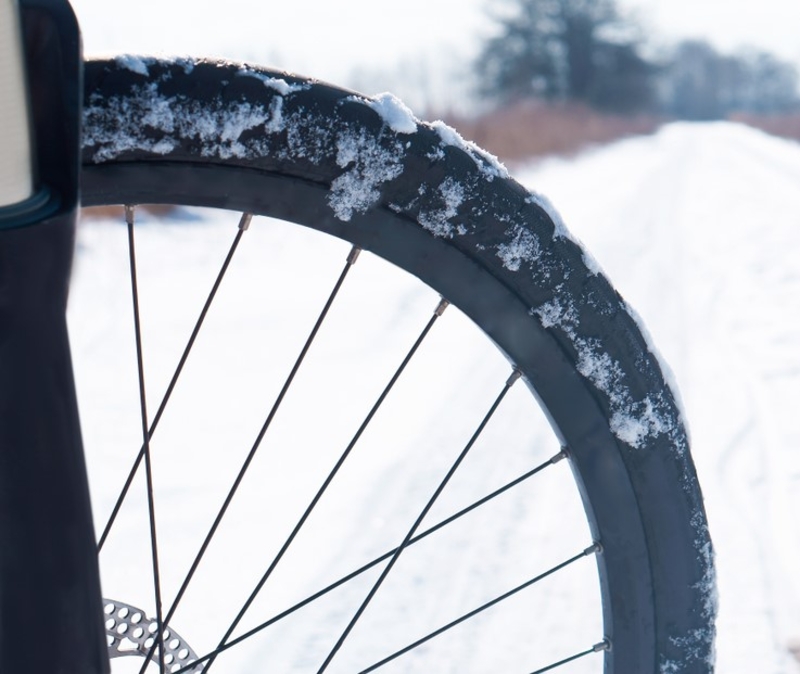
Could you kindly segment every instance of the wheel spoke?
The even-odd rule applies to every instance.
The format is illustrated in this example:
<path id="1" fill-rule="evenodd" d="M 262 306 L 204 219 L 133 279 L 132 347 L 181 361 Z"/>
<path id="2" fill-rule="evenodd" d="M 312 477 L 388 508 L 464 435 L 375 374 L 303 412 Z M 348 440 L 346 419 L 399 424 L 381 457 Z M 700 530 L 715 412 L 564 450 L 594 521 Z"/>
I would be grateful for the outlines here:
<path id="1" fill-rule="evenodd" d="M 359 674 L 366 674 L 373 671 L 451 629 L 539 582 L 551 575 L 573 564 L 583 558 L 600 551 L 600 544 L 595 544 L 554 567 L 471 611 L 451 622 L 421 638 L 360 672 Z M 595 652 L 590 649 L 589 651 L 560 662 L 538 671 L 542 672 L 568 662 L 588 653 Z"/>
<path id="2" fill-rule="evenodd" d="M 290 387 L 333 304 L 350 270 L 355 263 L 360 253 L 360 248 L 353 247 L 348 256 L 345 265 L 294 364 L 268 414 L 251 448 L 242 465 L 196 555 L 167 614 L 166 622 L 172 619 L 227 511 L 262 442 Z M 225 639 L 229 636 L 255 596 L 256 590 L 227 633 Z M 142 674 L 154 653 L 152 648 L 141 670 Z M 265 577 L 260 585 L 266 581 Z"/>
<path id="3" fill-rule="evenodd" d="M 165 670 L 162 628 L 163 624 L 160 570 L 158 555 L 153 477 L 150 447 L 150 438 L 146 400 L 146 395 L 139 298 L 136 263 L 134 231 L 134 207 L 125 206 L 125 212 L 128 235 L 131 285 L 139 388 L 141 424 L 143 440 L 150 536 L 153 577 L 158 633 L 158 637 L 155 641 L 159 649 L 159 671 L 163 674 Z"/>
<path id="4" fill-rule="evenodd" d="M 361 575 L 391 557 L 397 552 L 398 548 L 394 548 L 365 564 L 322 589 L 316 592 L 236 638 L 229 641 L 222 647 L 215 650 L 192 662 L 190 668 L 206 661 L 224 651 L 237 645 L 261 632 L 268 627 L 281 621 L 294 613 Z M 566 457 L 566 452 L 562 450 L 552 458 L 511 481 L 482 498 L 413 537 L 406 547 L 410 547 L 452 523 L 481 506 L 496 498 L 547 468 L 559 462 Z"/>
<path id="5" fill-rule="evenodd" d="M 353 617 L 319 669 L 317 674 L 322 674 L 328 667 L 371 601 L 401 555 L 408 545 L 430 510 L 477 440 L 512 386 L 521 376 L 519 371 L 515 370 L 506 382 L 502 390 L 470 439 L 406 535 L 403 541 L 393 554 L 388 563 Z"/>
<path id="6" fill-rule="evenodd" d="M 607 639 L 604 640 L 596 644 L 592 647 L 540 669 L 536 670 L 530 674 L 541 674 L 545 672 L 550 671 L 584 657 L 592 654 L 611 650 L 611 642 Z"/>
<path id="7" fill-rule="evenodd" d="M 268 580 L 340 469 L 405 369 L 412 359 L 436 322 L 441 316 L 449 304 L 446 300 L 442 299 L 437 306 L 431 317 L 365 418 L 333 468 L 323 483 L 277 554 L 232 622 L 219 644 L 216 650 L 220 651 L 226 644 L 233 632 Z M 209 659 L 205 672 L 209 669 L 215 660 L 216 654 Z"/>
<path id="8" fill-rule="evenodd" d="M 249 227 L 253 215 L 246 213 L 241 216 L 236 235 L 197 320 L 168 386 L 150 425 L 147 435 L 147 441 L 151 440 L 179 378 L 208 312 L 240 242 L 243 234 Z M 144 456 L 145 452 L 145 443 L 139 451 L 116 502 L 98 543 L 98 552 L 102 551 L 103 546 L 110 532 Z"/>

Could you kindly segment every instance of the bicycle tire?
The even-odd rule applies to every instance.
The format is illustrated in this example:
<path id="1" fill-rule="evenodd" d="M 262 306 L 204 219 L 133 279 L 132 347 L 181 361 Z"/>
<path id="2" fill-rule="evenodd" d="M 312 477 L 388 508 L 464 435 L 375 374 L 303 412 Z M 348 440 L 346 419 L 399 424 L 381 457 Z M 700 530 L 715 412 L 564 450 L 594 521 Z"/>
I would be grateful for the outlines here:
<path id="1" fill-rule="evenodd" d="M 613 647 L 604 654 L 606 673 L 707 672 L 713 669 L 715 600 L 713 554 L 700 491 L 680 410 L 660 365 L 631 310 L 560 222 L 548 203 L 513 180 L 499 163 L 443 125 L 420 123 L 391 98 L 375 99 L 290 74 L 228 62 L 126 58 L 86 62 L 82 167 L 83 205 L 165 203 L 224 208 L 280 218 L 350 241 L 413 274 L 461 309 L 487 334 L 519 371 L 545 411 L 570 460 L 593 535 L 603 548 L 598 560 L 605 633 Z"/>

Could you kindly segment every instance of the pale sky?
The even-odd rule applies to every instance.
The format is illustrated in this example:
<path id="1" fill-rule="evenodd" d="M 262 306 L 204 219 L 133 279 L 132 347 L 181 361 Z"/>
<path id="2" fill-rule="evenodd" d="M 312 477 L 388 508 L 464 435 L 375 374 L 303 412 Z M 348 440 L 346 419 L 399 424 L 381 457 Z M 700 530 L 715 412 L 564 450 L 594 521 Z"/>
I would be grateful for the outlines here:
<path id="1" fill-rule="evenodd" d="M 484 10 L 499 0 L 281 0 L 88 0 L 72 0 L 84 32 L 86 54 L 118 52 L 215 55 L 260 62 L 338 83 L 368 89 L 392 88 L 393 76 L 386 76 L 387 84 L 352 77 L 354 71 L 393 71 L 397 80 L 402 72 L 419 88 L 437 89 L 446 85 L 428 76 L 431 68 L 449 73 L 458 72 L 458 65 L 468 63 L 488 28 Z M 800 0 L 618 0 L 621 8 L 634 11 L 662 44 L 681 37 L 704 37 L 724 51 L 748 43 L 767 49 L 800 66 Z"/>
<path id="2" fill-rule="evenodd" d="M 800 65 L 800 0 L 619 0 L 620 6 L 636 11 L 646 24 L 652 26 L 657 32 L 669 37 L 703 37 L 710 40 L 720 49 L 731 50 L 744 44 L 751 44 L 772 51 L 783 58 Z"/>

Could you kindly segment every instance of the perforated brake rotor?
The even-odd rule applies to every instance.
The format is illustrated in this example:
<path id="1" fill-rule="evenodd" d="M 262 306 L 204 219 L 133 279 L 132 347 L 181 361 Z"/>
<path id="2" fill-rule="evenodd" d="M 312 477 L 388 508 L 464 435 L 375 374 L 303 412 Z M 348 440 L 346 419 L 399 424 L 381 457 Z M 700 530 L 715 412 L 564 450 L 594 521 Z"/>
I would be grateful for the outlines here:
<path id="1" fill-rule="evenodd" d="M 119 601 L 103 598 L 109 657 L 114 658 L 133 656 L 146 658 L 152 648 L 158 632 L 158 621 L 147 616 L 143 610 Z M 164 661 L 167 672 L 175 672 L 185 667 L 197 659 L 197 655 L 189 645 L 168 625 L 163 631 L 164 653 Z M 204 670 L 204 663 L 187 670 L 193 674 L 198 674 Z M 152 659 L 157 662 L 157 653 Z"/>

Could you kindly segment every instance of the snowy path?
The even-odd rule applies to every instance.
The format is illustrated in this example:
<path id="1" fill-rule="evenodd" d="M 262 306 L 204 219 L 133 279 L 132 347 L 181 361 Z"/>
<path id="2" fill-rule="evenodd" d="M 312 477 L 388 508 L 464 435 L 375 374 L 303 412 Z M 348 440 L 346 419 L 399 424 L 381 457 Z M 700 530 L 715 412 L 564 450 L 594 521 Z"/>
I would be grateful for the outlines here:
<path id="1" fill-rule="evenodd" d="M 517 172 L 526 184 L 549 197 L 650 328 L 682 391 L 718 557 L 720 608 L 717 672 L 795 674 L 800 670 L 787 648 L 800 634 L 800 423 L 796 411 L 800 383 L 800 148 L 742 127 L 722 125 L 671 125 L 652 137 L 629 140 L 568 160 L 554 160 Z M 204 530 L 191 524 L 195 516 L 210 521 L 349 251 L 340 241 L 316 244 L 303 235 L 290 239 L 282 226 L 262 220 L 249 233 L 179 386 L 153 442 L 160 502 L 177 507 L 158 524 L 165 556 L 177 562 L 165 575 L 166 596 L 172 597 Z M 211 593 L 188 595 L 173 624 L 200 651 L 215 644 L 214 621 L 229 618 L 277 550 L 439 299 L 363 256 L 352 272 L 359 282 L 345 289 L 266 440 L 223 530 L 221 544 L 211 548 L 196 582 Z M 508 376 L 508 366 L 455 311 L 448 310 L 415 361 L 325 497 L 325 514 L 313 516 L 242 628 L 291 605 L 310 587 L 320 587 L 398 542 Z M 438 548 L 424 543 L 404 554 L 399 576 L 366 615 L 362 639 L 358 629 L 331 671 L 351 672 L 564 559 L 590 543 L 563 461 L 514 492 L 468 516 Z M 123 227 L 96 222 L 82 228 L 70 314 L 75 362 L 99 528 L 139 442 Z M 597 642 L 601 636 L 597 615 L 586 613 L 567 630 L 553 608 L 590 591 L 596 579 L 591 561 L 513 601 L 507 608 L 421 652 L 381 671 L 466 672 L 524 672 Z M 188 215 L 188 219 L 171 227 L 145 226 L 139 234 L 139 269 L 151 280 L 142 289 L 151 414 L 235 229 L 236 217 Z M 513 393 L 425 522 L 431 525 L 557 453 L 559 447 L 544 423 L 511 426 L 538 413 L 521 387 Z M 254 663 L 282 672 L 312 672 L 369 587 L 370 574 L 362 583 L 277 626 L 237 659 L 228 658 L 226 671 L 254 671 Z M 132 516 L 144 509 L 140 485 L 104 555 L 115 558 L 115 567 L 102 562 L 106 594 L 148 608 L 146 530 Z M 597 659 L 581 661 L 563 672 L 597 672 Z M 457 574 L 450 571 L 448 553 L 465 563 Z M 402 450 L 416 457 L 410 468 L 397 460 Z M 512 446 L 495 430 L 514 428 Z M 243 581 L 242 589 L 221 591 L 231 579 Z M 507 644 L 527 643 L 531 652 L 519 654 Z M 445 584 L 444 599 L 426 589 Z M 256 516 L 247 524 L 232 524 L 241 515 Z M 530 634 L 532 609 L 540 630 Z M 216 346 L 226 357 L 207 358 Z M 488 532 L 474 544 L 473 530 Z"/>
<path id="2" fill-rule="evenodd" d="M 800 424 L 797 413 L 800 383 L 800 147 L 737 125 L 672 125 L 651 138 L 634 139 L 586 154 L 574 161 L 550 161 L 523 172 L 524 183 L 550 196 L 573 232 L 582 239 L 621 292 L 643 317 L 659 349 L 672 367 L 681 390 L 692 434 L 693 451 L 704 491 L 717 554 L 720 598 L 718 672 L 794 673 L 800 668 L 787 654 L 789 644 L 800 639 Z"/>

